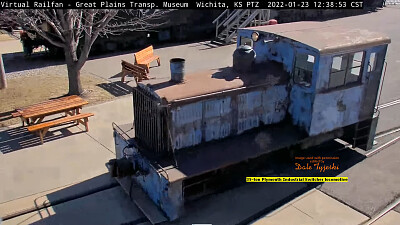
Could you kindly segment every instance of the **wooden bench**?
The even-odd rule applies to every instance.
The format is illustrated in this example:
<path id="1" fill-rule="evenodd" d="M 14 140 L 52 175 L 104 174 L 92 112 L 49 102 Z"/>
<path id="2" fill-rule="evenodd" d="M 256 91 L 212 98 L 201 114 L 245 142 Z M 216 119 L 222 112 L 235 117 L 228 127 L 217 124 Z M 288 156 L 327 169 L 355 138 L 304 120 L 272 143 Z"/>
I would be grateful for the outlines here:
<path id="1" fill-rule="evenodd" d="M 17 118 L 22 116 L 22 111 L 17 109 L 16 112 L 11 113 L 11 114 L 13 118 Z"/>
<path id="2" fill-rule="evenodd" d="M 68 116 L 58 119 L 29 126 L 27 128 L 29 132 L 37 132 L 40 138 L 42 145 L 44 141 L 44 137 L 50 128 L 54 126 L 60 125 L 67 122 L 76 121 L 77 124 L 82 123 L 85 127 L 87 132 L 89 131 L 88 122 L 88 118 L 95 115 L 92 113 L 84 113 L 75 115 L 71 116 Z"/>
<path id="3" fill-rule="evenodd" d="M 151 44 L 150 46 L 134 54 L 135 58 L 135 64 L 144 65 L 146 66 L 146 69 L 149 74 L 150 63 L 155 60 L 157 60 L 158 66 L 160 66 L 160 60 L 159 56 L 153 54 L 153 47 Z"/>
<path id="4" fill-rule="evenodd" d="M 129 74 L 132 74 L 134 78 L 137 82 L 139 82 L 143 80 L 148 80 L 149 78 L 147 75 L 146 69 L 142 66 L 136 65 L 134 65 L 126 61 L 122 60 L 121 63 L 122 68 L 121 75 L 122 73 L 121 80 L 123 83 L 125 80 L 125 76 Z"/>

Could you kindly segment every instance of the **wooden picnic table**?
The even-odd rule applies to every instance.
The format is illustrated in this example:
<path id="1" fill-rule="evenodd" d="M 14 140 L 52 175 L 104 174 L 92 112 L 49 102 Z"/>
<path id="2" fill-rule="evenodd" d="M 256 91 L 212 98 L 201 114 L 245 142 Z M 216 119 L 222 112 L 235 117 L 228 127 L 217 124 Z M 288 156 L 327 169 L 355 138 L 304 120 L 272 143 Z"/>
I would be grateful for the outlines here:
<path id="1" fill-rule="evenodd" d="M 59 113 L 65 113 L 65 115 L 70 115 L 72 116 L 80 113 L 82 106 L 89 103 L 78 96 L 72 95 L 73 96 L 68 96 L 52 100 L 50 100 L 36 104 L 17 110 L 17 113 L 19 113 L 23 122 L 25 122 L 29 125 L 37 124 L 42 122 L 46 116 L 53 115 Z"/>

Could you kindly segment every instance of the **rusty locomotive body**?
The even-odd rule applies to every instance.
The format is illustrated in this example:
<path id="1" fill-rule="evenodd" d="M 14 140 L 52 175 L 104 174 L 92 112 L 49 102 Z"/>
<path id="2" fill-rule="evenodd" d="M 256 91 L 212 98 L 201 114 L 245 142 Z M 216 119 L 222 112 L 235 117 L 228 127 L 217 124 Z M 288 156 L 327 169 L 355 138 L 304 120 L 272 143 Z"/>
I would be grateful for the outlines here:
<path id="1" fill-rule="evenodd" d="M 238 30 L 238 49 L 244 45 L 250 46 L 255 53 L 254 61 L 244 73 L 229 67 L 195 73 L 186 76 L 184 83 L 176 84 L 171 82 L 149 85 L 138 84 L 133 90 L 134 129 L 123 133 L 124 128 L 114 127 L 117 158 L 126 158 L 139 173 L 129 176 L 170 220 L 176 219 L 183 213 L 186 202 L 213 191 L 220 172 L 228 170 L 245 161 L 259 158 L 273 151 L 294 146 L 305 148 L 336 138 L 341 138 L 360 148 L 367 150 L 371 148 L 377 120 L 376 107 L 386 52 L 390 39 L 378 33 L 352 28 L 343 28 L 324 22 L 298 22 L 296 23 L 246 28 Z"/>

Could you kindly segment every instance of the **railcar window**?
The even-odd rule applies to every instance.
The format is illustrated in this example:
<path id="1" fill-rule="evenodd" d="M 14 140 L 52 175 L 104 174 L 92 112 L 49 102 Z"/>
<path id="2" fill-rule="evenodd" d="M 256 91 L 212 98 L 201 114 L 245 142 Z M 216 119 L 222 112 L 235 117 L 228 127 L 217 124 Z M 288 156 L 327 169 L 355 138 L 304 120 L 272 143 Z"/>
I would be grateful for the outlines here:
<path id="1" fill-rule="evenodd" d="M 311 85 L 313 68 L 315 60 L 315 58 L 313 55 L 298 53 L 296 55 L 295 62 L 293 78 L 295 83 L 302 85 L 307 87 Z"/>
<path id="2" fill-rule="evenodd" d="M 253 47 L 253 40 L 252 42 L 251 38 L 244 37 L 240 37 L 240 45 L 247 45 Z"/>
<path id="3" fill-rule="evenodd" d="M 376 53 L 374 52 L 370 54 L 369 64 L 368 68 L 368 72 L 370 72 L 375 71 L 376 67 Z"/>
<path id="4" fill-rule="evenodd" d="M 330 75 L 329 84 L 329 88 L 334 88 L 361 81 L 361 76 L 362 68 L 364 57 L 364 52 L 359 52 L 355 53 L 352 53 L 334 57 L 332 63 L 331 71 Z"/>

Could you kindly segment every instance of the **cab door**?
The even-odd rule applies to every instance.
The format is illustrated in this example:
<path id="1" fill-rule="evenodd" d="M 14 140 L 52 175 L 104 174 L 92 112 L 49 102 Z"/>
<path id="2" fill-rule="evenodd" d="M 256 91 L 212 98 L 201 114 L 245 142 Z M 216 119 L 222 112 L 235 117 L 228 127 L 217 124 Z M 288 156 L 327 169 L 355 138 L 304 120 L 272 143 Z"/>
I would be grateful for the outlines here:
<path id="1" fill-rule="evenodd" d="M 290 96 L 289 113 L 291 116 L 293 124 L 299 127 L 308 132 L 310 128 L 312 116 L 312 109 L 313 101 L 315 93 L 315 85 L 317 66 L 317 55 L 305 49 L 296 49 L 294 56 L 294 62 L 293 66 Z"/>
<path id="2" fill-rule="evenodd" d="M 360 114 L 360 120 L 363 120 L 372 118 L 377 101 L 379 89 L 381 83 L 381 79 L 384 68 L 384 62 L 387 49 L 387 45 L 385 46 L 379 46 L 375 47 L 368 51 L 367 58 L 368 62 L 366 71 L 365 81 L 366 85 L 364 90 L 365 90 L 361 113 Z"/>

